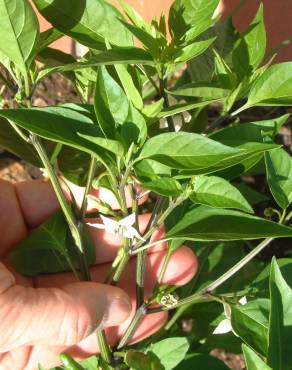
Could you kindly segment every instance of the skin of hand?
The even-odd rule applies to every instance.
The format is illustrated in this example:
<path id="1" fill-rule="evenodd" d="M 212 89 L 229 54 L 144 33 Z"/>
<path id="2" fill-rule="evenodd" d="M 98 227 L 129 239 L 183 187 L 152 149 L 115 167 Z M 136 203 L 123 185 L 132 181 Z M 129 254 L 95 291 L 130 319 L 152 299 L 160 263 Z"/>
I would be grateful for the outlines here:
<path id="1" fill-rule="evenodd" d="M 106 234 L 104 230 L 90 229 L 96 248 L 96 265 L 91 268 L 93 282 L 76 282 L 72 273 L 66 273 L 51 275 L 43 275 L 33 279 L 22 276 L 15 272 L 9 264 L 9 252 L 19 243 L 27 237 L 30 231 L 42 223 L 58 210 L 59 206 L 50 183 L 41 180 L 11 184 L 0 179 L 0 333 L 0 370 L 37 370 L 40 363 L 45 369 L 59 365 L 59 353 L 66 352 L 78 360 L 99 352 L 95 332 L 97 328 L 105 328 L 110 345 L 117 344 L 130 322 L 135 312 L 135 258 L 131 259 L 118 286 L 114 287 L 102 284 L 109 268 L 121 243 L 120 237 L 114 235 Z M 174 253 L 169 262 L 162 283 L 180 286 L 191 280 L 197 271 L 197 259 L 189 248 L 183 246 Z M 147 262 L 145 294 L 150 295 L 159 274 L 166 252 L 167 243 L 162 243 L 150 249 Z M 164 325 L 167 319 L 167 313 L 163 312 L 146 316 L 138 328 L 132 339 L 132 344 L 152 334 Z M 99 190 L 95 194 L 116 208 L 115 199 L 107 190 Z M 142 235 L 146 227 L 150 214 L 141 215 L 139 221 Z M 82 198 L 82 189 L 75 186 L 72 190 L 77 200 Z M 161 227 L 156 233 L 153 240 L 162 238 L 165 230 Z"/>

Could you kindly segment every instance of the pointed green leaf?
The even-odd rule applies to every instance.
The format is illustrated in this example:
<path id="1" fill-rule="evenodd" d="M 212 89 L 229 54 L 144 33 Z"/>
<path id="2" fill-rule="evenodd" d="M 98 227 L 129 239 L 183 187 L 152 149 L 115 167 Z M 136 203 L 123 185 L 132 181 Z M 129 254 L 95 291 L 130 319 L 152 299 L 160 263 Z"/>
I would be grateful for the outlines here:
<path id="1" fill-rule="evenodd" d="M 208 167 L 217 163 L 221 160 L 241 154 L 241 150 L 236 149 L 225 146 L 217 142 L 200 135 L 192 133 L 180 132 L 176 133 L 163 133 L 148 140 L 141 151 L 139 159 L 150 158 L 173 168 L 183 169 Z"/>
<path id="2" fill-rule="evenodd" d="M 33 0 L 41 14 L 57 29 L 63 33 L 68 35 L 82 44 L 95 49 L 103 48 L 106 39 L 112 44 L 123 46 L 128 46 L 133 44 L 131 34 L 121 25 L 118 18 L 123 18 L 122 14 L 110 4 L 103 0 L 81 0 L 75 3 L 72 8 L 72 0 Z"/>
<path id="3" fill-rule="evenodd" d="M 129 110 L 129 103 L 126 95 L 123 90 L 120 86 L 112 77 L 104 66 L 99 69 L 98 74 L 95 95 L 94 105 L 97 118 L 100 126 L 106 137 L 113 138 L 116 136 L 115 130 L 117 126 L 123 124 L 128 116 Z"/>
<path id="4" fill-rule="evenodd" d="M 272 370 L 263 360 L 263 359 L 258 356 L 252 349 L 244 344 L 243 343 L 242 347 L 246 364 L 247 368 L 247 370 Z"/>
<path id="5" fill-rule="evenodd" d="M 115 154 L 120 154 L 120 144 L 115 141 L 109 141 L 103 137 L 102 133 L 88 111 L 82 112 L 65 105 L 65 106 L 39 108 L 21 109 L 10 109 L 0 110 L 0 116 L 4 117 L 11 120 L 21 127 L 26 129 L 44 138 L 71 146 L 95 156 L 108 160 L 112 157 L 111 153 L 114 149 Z M 97 143 L 92 143 L 82 137 L 81 135 L 96 137 L 99 139 Z M 109 148 L 107 146 L 109 142 Z"/>
<path id="6" fill-rule="evenodd" d="M 27 0 L 0 0 L 0 37 L 2 41 L 0 44 L 0 52 L 7 57 L 24 73 L 25 73 L 31 62 L 39 37 L 39 26 L 37 18 L 30 4 Z"/>
<path id="7" fill-rule="evenodd" d="M 237 211 L 212 208 L 205 206 L 199 206 L 186 213 L 182 219 L 166 234 L 166 238 L 178 238 L 188 240 L 246 240 L 259 239 L 269 237 L 292 237 L 292 228 L 269 221 Z"/>
<path id="8" fill-rule="evenodd" d="M 292 291 L 284 279 L 275 258 L 274 258 L 272 262 L 270 280 L 271 310 L 270 318 L 269 335 L 268 365 L 273 369 L 282 370 L 292 370 L 292 354 L 291 350 L 292 330 Z"/>
<path id="9" fill-rule="evenodd" d="M 137 109 L 141 110 L 143 107 L 143 101 L 139 91 L 138 90 L 135 85 L 133 79 L 131 75 L 128 71 L 127 69 L 127 65 L 123 65 L 119 64 L 121 65 L 115 65 L 115 68 L 125 92 L 128 98 L 133 104 Z"/>
<path id="10" fill-rule="evenodd" d="M 280 207 L 283 209 L 287 209 L 292 202 L 292 158 L 284 149 L 281 148 L 265 153 L 266 170 L 268 183 L 272 194 L 274 198 Z"/>
<path id="11" fill-rule="evenodd" d="M 292 105 L 292 92 L 291 88 L 292 78 L 292 62 L 282 62 L 284 63 L 275 64 L 267 68 L 255 81 L 251 88 L 247 103 L 242 107 L 232 114 L 235 115 L 240 112 L 253 106 L 288 106 Z"/>
<path id="12" fill-rule="evenodd" d="M 43 224 L 32 231 L 29 237 L 19 244 L 17 248 L 12 251 L 10 258 L 13 267 L 20 273 L 27 276 L 36 276 L 43 273 L 54 273 L 68 271 L 72 271 L 72 265 L 77 267 L 79 262 L 79 253 L 75 245 L 61 210 Z M 87 259 L 90 264 L 95 262 L 95 249 L 87 237 L 86 248 Z"/>
<path id="13" fill-rule="evenodd" d="M 177 52 L 174 56 L 174 63 L 184 63 L 204 53 L 215 40 L 217 38 L 211 38 L 206 40 L 192 43 L 192 44 L 186 46 Z"/>
<path id="14" fill-rule="evenodd" d="M 171 370 L 175 368 L 184 358 L 189 348 L 189 343 L 187 338 L 181 337 L 171 337 L 173 338 L 168 338 L 155 343 L 149 348 L 149 352 L 154 353 L 159 359 L 165 370 Z"/>
<path id="15" fill-rule="evenodd" d="M 256 351 L 265 357 L 267 353 L 268 343 L 268 323 L 263 324 L 259 319 L 251 314 L 245 307 L 235 306 L 231 306 L 231 319 L 232 327 L 235 332 L 244 342 L 250 346 Z M 257 306 L 257 310 L 260 311 L 262 310 L 261 303 L 263 302 L 259 301 Z M 266 300 L 263 300 L 265 303 L 264 309 L 266 309 Z"/>
<path id="16" fill-rule="evenodd" d="M 193 188 L 193 192 L 190 197 L 193 202 L 219 208 L 233 208 L 241 210 L 249 213 L 253 213 L 253 210 L 247 201 L 242 195 L 239 190 L 227 181 L 222 178 L 214 176 L 199 176 L 194 179 Z"/>
<path id="17" fill-rule="evenodd" d="M 141 186 L 146 189 L 148 189 L 154 192 L 163 196 L 179 196 L 182 192 L 182 188 L 179 182 L 174 179 L 167 177 L 157 177 L 149 181 L 141 181 Z"/>
<path id="18" fill-rule="evenodd" d="M 98 66 L 120 64 L 140 64 L 153 65 L 154 63 L 151 54 L 139 48 L 132 47 L 126 48 L 117 48 L 108 50 L 100 53 L 91 57 L 86 61 L 82 61 L 75 63 L 68 64 L 51 68 L 44 69 L 39 73 L 38 80 L 42 79 L 44 77 L 49 74 L 59 72 L 59 73 L 71 71 L 78 70 L 90 67 L 94 67 Z"/>
<path id="19" fill-rule="evenodd" d="M 244 78 L 244 76 L 250 75 L 253 70 L 257 68 L 264 58 L 266 49 L 266 34 L 263 13 L 263 4 L 261 4 L 257 13 L 255 17 L 251 23 L 249 27 L 243 36 L 237 43 L 234 50 L 233 55 L 233 62 L 235 70 L 240 79 Z"/>
<path id="20" fill-rule="evenodd" d="M 212 100 L 208 100 L 200 102 L 194 102 L 196 103 L 191 102 L 181 103 L 176 104 L 164 109 L 158 114 L 157 118 L 165 118 L 171 116 L 176 115 L 180 113 L 198 108 L 202 108 L 207 106 L 212 103 L 213 103 L 219 100 L 218 99 L 214 100 L 213 98 Z"/>
<path id="21" fill-rule="evenodd" d="M 229 90 L 221 88 L 214 86 L 214 84 L 210 84 L 204 83 L 206 84 L 198 83 L 192 83 L 182 86 L 180 86 L 179 89 L 170 91 L 168 93 L 172 95 L 179 96 L 187 97 L 215 99 L 219 99 L 223 98 L 227 96 L 229 92 Z"/>
<path id="22" fill-rule="evenodd" d="M 169 15 L 169 26 L 171 33 L 176 39 L 180 39 L 184 35 L 186 31 L 192 27 L 199 25 L 209 19 L 213 17 L 215 11 L 219 4 L 219 0 L 175 0 L 170 10 Z"/>

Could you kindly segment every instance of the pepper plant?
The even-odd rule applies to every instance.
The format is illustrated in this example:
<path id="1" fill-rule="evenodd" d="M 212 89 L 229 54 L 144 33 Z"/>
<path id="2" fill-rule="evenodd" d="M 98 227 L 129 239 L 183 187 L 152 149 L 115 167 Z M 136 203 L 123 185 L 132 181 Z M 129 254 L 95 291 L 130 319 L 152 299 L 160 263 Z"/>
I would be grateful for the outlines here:
<path id="1" fill-rule="evenodd" d="M 289 114 L 279 115 L 277 110 L 272 118 L 248 122 L 241 113 L 253 107 L 292 106 L 292 62 L 274 63 L 274 56 L 267 55 L 263 5 L 261 5 L 247 30 L 242 35 L 233 28 L 232 15 L 223 23 L 216 14 L 219 0 L 175 0 L 166 18 L 164 14 L 148 23 L 127 4 L 119 1 L 122 12 L 103 0 L 34 0 L 34 5 L 53 27 L 40 33 L 37 17 L 28 0 L 0 0 L 0 53 L 2 89 L 0 132 L 0 146 L 46 171 L 62 209 L 30 235 L 11 255 L 11 262 L 17 271 L 28 276 L 72 270 L 78 280 L 91 280 L 89 266 L 95 262 L 95 253 L 87 229 L 87 224 L 121 236 L 123 241 L 106 279 L 106 284 L 117 284 L 131 258 L 136 258 L 136 314 L 117 347 L 111 348 L 103 331 L 97 333 L 101 353 L 79 364 L 66 354 L 60 356 L 64 369 L 206 369 L 228 369 L 223 362 L 208 354 L 215 347 L 238 353 L 244 353 L 247 369 L 290 370 L 292 364 L 289 340 L 292 336 L 291 321 L 292 282 L 291 277 L 292 261 L 289 249 L 287 258 L 264 263 L 255 257 L 279 238 L 285 238 L 291 248 L 292 160 L 288 152 L 279 142 L 279 132 L 289 119 Z M 160 285 L 170 256 L 185 242 L 197 253 L 200 265 L 198 275 L 184 288 Z M 80 98 L 80 104 L 67 103 L 59 106 L 33 107 L 33 98 L 36 90 L 43 79 L 58 72 L 69 80 Z M 162 241 L 168 241 L 168 250 L 159 279 L 151 296 L 146 296 L 144 290 L 147 250 Z M 127 345 L 143 317 L 161 311 L 170 311 L 170 320 L 160 332 L 134 346 Z M 51 43 L 64 35 L 87 47 L 87 53 L 79 59 L 50 47 Z M 86 188 L 81 208 L 65 197 L 62 186 L 67 180 Z M 146 194 L 150 194 L 152 215 L 144 234 L 140 232 L 138 218 L 143 209 L 138 200 Z M 119 205 L 118 211 L 91 194 L 91 188 L 108 188 L 115 196 Z M 261 175 L 269 191 L 262 195 L 246 183 L 244 177 Z M 164 223 L 167 231 L 161 240 L 153 242 L 152 236 Z M 127 206 L 126 191 L 131 192 L 132 206 Z M 94 212 L 88 212 L 88 201 L 94 204 Z M 100 218 L 100 223 L 90 222 L 96 217 Z"/>

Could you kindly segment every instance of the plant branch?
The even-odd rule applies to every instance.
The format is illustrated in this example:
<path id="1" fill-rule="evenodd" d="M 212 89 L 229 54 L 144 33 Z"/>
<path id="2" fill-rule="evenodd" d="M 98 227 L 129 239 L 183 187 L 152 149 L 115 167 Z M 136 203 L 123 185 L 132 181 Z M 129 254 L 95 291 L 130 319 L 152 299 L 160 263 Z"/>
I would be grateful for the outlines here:
<path id="1" fill-rule="evenodd" d="M 164 104 L 165 108 L 169 108 L 171 106 L 170 104 L 168 95 L 166 91 L 165 90 L 167 87 L 167 80 L 162 78 L 160 80 L 160 93 L 164 100 Z M 171 132 L 175 132 L 175 126 L 174 121 L 172 116 L 170 116 L 166 118 L 166 119 L 169 131 Z"/>

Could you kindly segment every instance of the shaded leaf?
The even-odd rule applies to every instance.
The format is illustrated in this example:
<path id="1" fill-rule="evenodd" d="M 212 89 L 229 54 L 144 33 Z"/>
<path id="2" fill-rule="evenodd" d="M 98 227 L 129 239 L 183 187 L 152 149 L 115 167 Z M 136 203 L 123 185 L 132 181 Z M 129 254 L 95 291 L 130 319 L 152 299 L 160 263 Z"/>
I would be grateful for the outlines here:
<path id="1" fill-rule="evenodd" d="M 255 352 L 250 348 L 244 344 L 243 343 L 242 347 L 244 355 L 247 368 L 247 370 L 272 370 L 263 360 L 263 359 L 258 356 L 256 352 Z"/>

